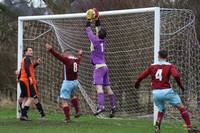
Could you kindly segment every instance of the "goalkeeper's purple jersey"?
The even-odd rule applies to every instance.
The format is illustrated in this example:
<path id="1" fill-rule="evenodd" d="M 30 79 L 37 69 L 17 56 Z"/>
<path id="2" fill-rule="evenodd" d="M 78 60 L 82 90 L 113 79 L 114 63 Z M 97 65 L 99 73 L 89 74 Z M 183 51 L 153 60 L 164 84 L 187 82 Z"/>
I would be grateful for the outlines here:
<path id="1" fill-rule="evenodd" d="M 86 30 L 86 32 L 90 41 L 91 41 L 91 45 L 90 50 L 91 48 L 91 53 L 90 58 L 93 65 L 99 64 L 103 64 L 107 63 L 105 61 L 105 51 L 104 53 L 105 47 L 105 39 L 101 39 L 96 36 L 93 32 L 91 28 L 92 27 L 87 27 Z"/>

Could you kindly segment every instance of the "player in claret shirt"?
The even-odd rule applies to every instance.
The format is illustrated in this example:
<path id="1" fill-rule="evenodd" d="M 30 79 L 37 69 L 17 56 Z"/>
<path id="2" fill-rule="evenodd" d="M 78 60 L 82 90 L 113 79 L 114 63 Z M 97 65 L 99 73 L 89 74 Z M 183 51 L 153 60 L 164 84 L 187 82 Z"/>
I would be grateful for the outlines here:
<path id="1" fill-rule="evenodd" d="M 91 47 L 90 45 L 91 51 L 91 57 L 90 55 L 91 63 L 92 63 L 94 67 L 93 76 L 93 82 L 95 86 L 97 91 L 97 95 L 98 103 L 97 112 L 94 113 L 94 115 L 98 115 L 103 112 L 104 112 L 105 109 L 104 104 L 104 90 L 106 90 L 108 94 L 111 108 L 110 115 L 111 118 L 114 117 L 115 111 L 116 106 L 115 108 L 116 101 L 115 103 L 115 97 L 113 92 L 110 86 L 109 76 L 108 72 L 108 68 L 106 64 L 105 57 L 106 37 L 106 30 L 101 27 L 100 23 L 99 14 L 97 10 L 95 9 L 90 9 L 87 11 L 87 15 L 86 32 L 88 37 L 91 42 Z M 93 31 L 92 32 L 91 23 L 93 19 L 95 19 L 95 23 L 96 33 L 95 35 Z"/>
<path id="2" fill-rule="evenodd" d="M 69 102 L 71 99 L 71 103 L 75 108 L 75 113 L 76 111 L 75 118 L 78 118 L 80 115 L 80 109 L 77 97 L 76 98 L 75 93 L 78 87 L 78 67 L 82 57 L 82 50 L 79 50 L 77 57 L 74 56 L 68 51 L 61 54 L 53 49 L 51 45 L 47 43 L 46 46 L 47 50 L 52 54 L 58 59 L 63 62 L 65 66 L 64 77 L 64 78 L 60 92 L 60 97 L 62 100 L 63 111 L 64 111 L 66 122 L 68 124 L 70 124 L 70 113 Z"/>
<path id="3" fill-rule="evenodd" d="M 163 119 L 166 107 L 165 108 L 165 103 L 168 103 L 174 106 L 179 110 L 182 117 L 187 125 L 188 131 L 188 133 L 192 133 L 196 132 L 195 129 L 192 128 L 192 126 L 187 109 L 183 105 L 179 96 L 173 89 L 170 83 L 170 76 L 172 75 L 175 79 L 179 87 L 181 88 L 182 92 L 184 92 L 184 88 L 180 80 L 180 75 L 175 66 L 170 63 L 166 61 L 168 55 L 167 51 L 163 50 L 162 50 L 158 52 L 159 56 L 159 61 L 156 63 L 152 64 L 148 67 L 142 72 L 139 75 L 135 83 L 135 88 L 139 88 L 140 84 L 141 81 L 149 75 L 151 76 L 151 85 L 153 92 L 152 91 L 154 101 L 159 110 L 156 122 L 155 129 L 155 133 L 160 133 L 160 128 L 162 119 Z"/>

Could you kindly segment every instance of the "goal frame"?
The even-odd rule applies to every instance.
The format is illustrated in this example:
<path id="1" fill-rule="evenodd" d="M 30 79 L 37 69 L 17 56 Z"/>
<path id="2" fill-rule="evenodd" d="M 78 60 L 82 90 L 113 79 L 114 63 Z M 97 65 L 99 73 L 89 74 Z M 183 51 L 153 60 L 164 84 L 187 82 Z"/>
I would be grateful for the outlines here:
<path id="1" fill-rule="evenodd" d="M 119 10 L 107 11 L 99 12 L 100 16 L 118 15 L 127 14 L 141 13 L 148 12 L 154 12 L 154 59 L 154 63 L 158 61 L 158 52 L 160 49 L 160 7 L 151 7 L 147 8 L 129 9 L 123 10 Z M 17 69 L 19 72 L 22 59 L 23 49 L 23 23 L 24 21 L 39 20 L 44 19 L 42 20 L 52 19 L 71 18 L 86 17 L 86 13 L 72 13 L 74 14 L 69 14 L 51 15 L 44 15 L 32 16 L 28 16 L 18 17 L 18 46 L 17 65 Z M 154 123 L 155 125 L 158 110 L 154 103 Z M 17 87 L 17 101 L 20 95 L 20 87 L 18 82 Z M 20 116 L 20 114 L 18 110 L 19 109 L 18 100 L 17 102 L 16 117 L 19 118 Z"/>

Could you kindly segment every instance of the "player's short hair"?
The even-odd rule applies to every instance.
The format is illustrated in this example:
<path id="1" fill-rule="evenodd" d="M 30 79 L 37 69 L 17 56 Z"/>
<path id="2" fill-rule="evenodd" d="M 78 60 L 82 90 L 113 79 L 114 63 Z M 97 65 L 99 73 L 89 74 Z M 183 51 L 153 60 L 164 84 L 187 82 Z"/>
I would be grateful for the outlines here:
<path id="1" fill-rule="evenodd" d="M 29 46 L 25 48 L 23 52 L 24 52 L 24 53 L 28 51 L 29 48 L 33 49 L 33 48 Z"/>
<path id="2" fill-rule="evenodd" d="M 106 37 L 107 33 L 105 29 L 101 28 L 98 33 L 98 37 L 101 39 L 104 39 Z"/>
<path id="3" fill-rule="evenodd" d="M 165 50 L 160 50 L 158 53 L 160 58 L 166 59 L 168 56 L 168 52 Z"/>
<path id="4" fill-rule="evenodd" d="M 72 56 L 76 56 L 75 55 L 70 49 L 65 49 L 63 53 L 63 54 L 66 53 Z"/>
<path id="5" fill-rule="evenodd" d="M 23 52 L 23 57 L 26 55 L 26 51 L 28 50 L 24 49 Z"/>

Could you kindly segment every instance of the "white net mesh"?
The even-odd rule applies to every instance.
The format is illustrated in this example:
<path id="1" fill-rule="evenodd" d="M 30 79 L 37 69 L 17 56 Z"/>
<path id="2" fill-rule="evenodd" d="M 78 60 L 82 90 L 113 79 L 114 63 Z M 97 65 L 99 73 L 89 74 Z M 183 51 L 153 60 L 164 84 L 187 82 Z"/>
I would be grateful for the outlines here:
<path id="1" fill-rule="evenodd" d="M 197 119 L 200 120 L 199 114 L 200 112 L 200 80 L 199 82 L 200 75 L 198 71 L 199 67 L 198 63 L 200 59 L 200 46 L 196 38 L 195 25 L 195 17 L 191 10 L 173 10 L 165 9 L 162 11 L 161 18 L 161 48 L 166 48 L 169 52 L 169 61 L 175 65 L 176 65 L 178 69 L 181 73 L 183 83 L 186 91 L 183 97 L 183 103 L 187 106 L 190 113 L 193 118 L 193 119 Z M 180 118 L 179 112 L 173 108 L 170 107 L 168 112 L 170 117 L 178 116 Z M 180 93 L 180 90 L 178 90 L 177 84 L 173 82 L 173 87 L 177 89 L 175 90 Z"/>
<path id="2" fill-rule="evenodd" d="M 104 26 L 108 34 L 107 39 L 106 56 L 107 64 L 109 68 L 111 82 L 111 86 L 117 98 L 117 115 L 140 116 L 151 114 L 153 113 L 153 107 L 150 88 L 150 80 L 149 78 L 143 81 L 139 90 L 136 90 L 133 85 L 133 80 L 135 80 L 138 73 L 150 64 L 153 63 L 154 50 L 154 12 L 145 12 L 143 13 L 137 13 L 121 15 L 101 16 L 102 27 Z M 87 113 L 95 110 L 96 104 L 96 91 L 92 83 L 92 73 L 93 67 L 90 62 L 89 57 L 90 50 L 89 48 L 90 42 L 85 33 L 85 18 L 62 18 L 64 19 L 29 21 L 24 21 L 24 46 L 31 45 L 34 51 L 34 57 L 41 57 L 43 60 L 43 64 L 36 69 L 39 92 L 39 96 L 47 111 L 54 111 L 58 109 L 58 103 L 59 90 L 62 79 L 62 64 L 44 49 L 45 42 L 50 42 L 56 50 L 62 51 L 66 49 L 70 49 L 74 52 L 78 52 L 78 49 L 83 49 L 84 52 L 83 59 L 80 66 L 79 73 L 80 90 L 78 95 L 80 100 L 82 111 Z M 191 112 L 193 116 L 197 116 L 197 102 L 199 93 L 199 82 L 198 63 L 200 59 L 199 46 L 195 36 L 194 19 L 192 12 L 185 10 L 161 10 L 161 48 L 166 48 L 169 52 L 169 61 L 175 64 L 182 73 L 184 84 L 187 90 L 186 96 L 190 99 Z M 109 107 L 108 100 L 106 98 L 106 107 Z"/>

